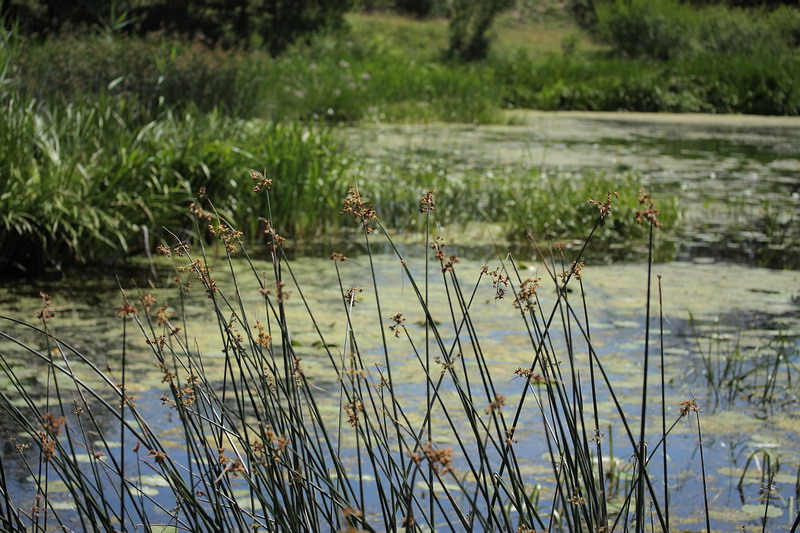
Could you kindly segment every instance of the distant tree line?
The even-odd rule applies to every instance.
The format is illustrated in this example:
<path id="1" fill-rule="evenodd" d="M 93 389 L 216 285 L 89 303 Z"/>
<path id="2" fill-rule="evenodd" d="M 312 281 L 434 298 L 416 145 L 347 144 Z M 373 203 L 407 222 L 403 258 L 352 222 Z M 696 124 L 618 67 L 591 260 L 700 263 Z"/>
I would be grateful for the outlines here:
<path id="1" fill-rule="evenodd" d="M 0 13 L 6 25 L 17 24 L 20 32 L 27 35 L 46 36 L 94 27 L 111 28 L 119 32 L 141 35 L 157 32 L 175 36 L 201 39 L 224 46 L 239 46 L 264 45 L 271 53 L 279 53 L 300 36 L 327 27 L 333 28 L 342 25 L 344 13 L 352 7 L 389 9 L 419 17 L 442 15 L 449 17 L 450 41 L 448 55 L 452 58 L 469 61 L 485 57 L 489 46 L 488 32 L 497 14 L 513 6 L 516 0 L 114 0 L 0 0 Z"/>
<path id="2" fill-rule="evenodd" d="M 0 12 L 7 24 L 18 23 L 19 30 L 25 34 L 44 36 L 96 26 L 106 27 L 111 26 L 118 30 L 134 34 L 145 34 L 158 31 L 171 35 L 200 38 L 226 46 L 236 46 L 263 43 L 271 52 L 279 52 L 299 36 L 326 26 L 336 26 L 342 23 L 344 14 L 351 5 L 346 0 L 77 0 L 0 0 Z"/>

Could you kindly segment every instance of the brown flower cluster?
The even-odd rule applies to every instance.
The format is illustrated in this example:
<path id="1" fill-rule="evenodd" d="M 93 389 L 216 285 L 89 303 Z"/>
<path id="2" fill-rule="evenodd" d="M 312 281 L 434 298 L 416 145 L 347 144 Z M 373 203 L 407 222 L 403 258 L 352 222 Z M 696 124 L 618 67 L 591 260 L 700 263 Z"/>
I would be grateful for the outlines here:
<path id="1" fill-rule="evenodd" d="M 409 457 L 416 465 L 420 465 L 423 457 L 430 463 L 432 470 L 438 474 L 442 475 L 452 470 L 452 464 L 453 460 L 452 455 L 452 448 L 435 449 L 430 442 L 427 442 L 421 453 L 416 453 L 408 452 Z"/>
<path id="2" fill-rule="evenodd" d="M 160 306 L 156 311 L 156 317 L 158 326 L 163 326 L 168 325 L 169 321 L 172 317 L 172 313 L 168 311 L 166 306 Z"/>
<path id="3" fill-rule="evenodd" d="M 138 307 L 127 302 L 118 308 L 118 312 L 117 310 L 116 316 L 121 317 L 130 317 L 136 315 L 138 312 Z"/>
<path id="4" fill-rule="evenodd" d="M 548 381 L 539 374 L 529 369 L 519 367 L 515 370 L 514 374 L 518 376 L 527 378 L 528 382 L 532 384 L 538 384 L 545 383 Z"/>
<path id="5" fill-rule="evenodd" d="M 264 228 L 263 232 L 268 238 L 268 243 L 272 248 L 274 253 L 279 248 L 282 243 L 287 240 L 277 232 L 268 219 L 261 219 L 265 227 Z"/>
<path id="6" fill-rule="evenodd" d="M 265 328 L 259 321 L 256 321 L 254 328 L 258 331 L 257 336 L 256 343 L 260 346 L 265 349 L 269 349 L 271 345 L 272 339 L 270 335 L 266 333 Z"/>
<path id="7" fill-rule="evenodd" d="M 605 218 L 607 216 L 611 213 L 612 196 L 617 199 L 619 198 L 619 193 L 614 191 L 608 191 L 606 196 L 606 200 L 601 202 L 601 201 L 591 199 L 587 199 L 589 204 L 595 206 L 599 209 L 601 218 Z"/>
<path id="8" fill-rule="evenodd" d="M 179 390 L 178 395 L 182 405 L 187 406 L 187 407 L 192 405 L 197 401 L 196 390 L 199 383 L 199 379 L 196 375 L 191 375 L 186 378 L 183 387 Z"/>
<path id="9" fill-rule="evenodd" d="M 276 298 L 277 303 L 281 304 L 290 299 L 291 297 L 291 292 L 284 289 L 285 283 L 281 281 L 274 281 L 273 284 L 275 288 L 275 292 Z M 269 294 L 270 291 L 267 289 L 261 289 L 262 294 Z"/>
<path id="10" fill-rule="evenodd" d="M 363 287 L 349 287 L 345 293 L 344 296 L 345 305 L 350 307 L 354 307 L 358 301 L 357 294 L 363 292 Z"/>
<path id="11" fill-rule="evenodd" d="M 172 248 L 162 244 L 157 247 L 157 251 L 165 256 L 170 257 L 174 254 L 178 257 L 184 257 L 189 250 L 189 245 L 184 242 L 180 242 Z"/>
<path id="12" fill-rule="evenodd" d="M 162 373 L 162 383 L 166 383 L 173 384 L 176 377 L 176 374 L 172 372 L 164 362 L 159 361 L 156 365 Z"/>
<path id="13" fill-rule="evenodd" d="M 156 463 L 161 464 L 165 464 L 167 460 L 167 455 L 163 452 L 152 449 L 148 452 L 148 457 L 154 457 Z"/>
<path id="14" fill-rule="evenodd" d="M 506 272 L 505 272 L 499 267 L 492 271 L 488 271 L 488 267 L 484 265 L 482 268 L 482 272 L 489 275 L 492 280 L 492 284 L 495 289 L 495 300 L 503 299 L 507 288 L 509 285 L 509 278 Z"/>
<path id="15" fill-rule="evenodd" d="M 344 255 L 340 253 L 339 253 L 334 252 L 330 254 L 330 260 L 336 262 L 336 261 L 340 262 L 344 262 L 348 260 L 349 258 Z"/>
<path id="16" fill-rule="evenodd" d="M 189 271 L 193 272 L 196 276 L 204 285 L 209 298 L 213 298 L 217 291 L 217 286 L 216 281 L 210 276 L 211 267 L 209 267 L 199 259 L 191 263 L 191 265 L 184 267 L 178 267 L 179 272 Z"/>
<path id="17" fill-rule="evenodd" d="M 368 224 L 377 219 L 376 212 L 372 206 L 366 203 L 361 195 L 351 183 L 348 189 L 348 194 L 345 200 L 344 207 L 342 213 L 352 213 L 356 220 L 360 221 L 367 232 L 372 231 Z"/>
<path id="18" fill-rule="evenodd" d="M 395 323 L 389 326 L 389 329 L 394 332 L 395 337 L 398 338 L 400 337 L 400 330 L 405 327 L 404 323 L 406 319 L 403 317 L 403 313 L 397 313 L 389 318 Z"/>
<path id="19" fill-rule="evenodd" d="M 211 220 L 212 216 L 210 212 L 204 210 L 199 204 L 192 202 L 188 208 L 190 213 L 197 218 L 201 220 L 205 220 L 207 221 Z"/>
<path id="20" fill-rule="evenodd" d="M 208 230 L 211 235 L 220 238 L 229 254 L 238 252 L 238 246 L 241 245 L 241 238 L 243 234 L 241 231 L 235 230 L 225 223 L 220 222 L 216 225 L 209 225 Z"/>
<path id="21" fill-rule="evenodd" d="M 455 265 L 461 261 L 456 254 L 447 255 L 444 250 L 447 245 L 443 237 L 437 236 L 430 243 L 430 248 L 435 251 L 436 258 L 440 263 L 442 272 L 450 271 L 454 271 Z"/>
<path id="22" fill-rule="evenodd" d="M 691 412 L 702 412 L 694 399 L 680 402 L 680 413 L 681 417 L 685 416 Z"/>
<path id="23" fill-rule="evenodd" d="M 62 416 L 57 416 L 49 412 L 42 415 L 41 421 L 43 429 L 37 433 L 40 443 L 45 462 L 49 462 L 54 457 L 57 443 L 56 438 L 61 432 L 62 427 L 66 424 L 66 419 Z"/>
<path id="24" fill-rule="evenodd" d="M 348 415 L 348 424 L 352 426 L 352 427 L 356 427 L 360 425 L 359 413 L 363 412 L 363 405 L 360 400 L 356 400 L 353 402 L 349 403 L 344 407 Z"/>
<path id="25" fill-rule="evenodd" d="M 55 317 L 55 312 L 52 308 L 52 300 L 50 296 L 44 292 L 40 292 L 38 297 L 42 298 L 42 307 L 37 314 L 37 318 L 42 320 L 46 320 Z"/>
<path id="26" fill-rule="evenodd" d="M 541 278 L 536 278 L 534 279 L 528 278 L 521 283 L 516 300 L 513 303 L 514 307 L 524 311 L 535 310 L 535 298 L 537 291 L 537 289 L 541 287 Z"/>
<path id="27" fill-rule="evenodd" d="M 577 487 L 573 489 L 573 495 L 566 501 L 574 505 L 586 505 L 586 499 L 580 493 L 579 489 Z"/>
<path id="28" fill-rule="evenodd" d="M 488 414 L 497 411 L 502 411 L 502 407 L 505 405 L 506 397 L 499 394 L 495 394 L 495 400 L 489 404 L 489 405 L 484 411 Z"/>
<path id="29" fill-rule="evenodd" d="M 419 210 L 422 213 L 426 213 L 435 210 L 435 195 L 433 190 L 428 190 L 423 196 L 420 203 Z"/>
<path id="30" fill-rule="evenodd" d="M 452 360 L 448 361 L 447 359 L 443 360 L 441 356 L 437 355 L 434 358 L 434 362 L 441 367 L 440 374 L 443 375 L 449 371 L 453 370 L 455 366 L 455 362 Z M 460 353 L 456 354 L 456 358 L 461 357 Z"/>
<path id="31" fill-rule="evenodd" d="M 224 467 L 223 474 L 227 472 L 232 472 L 235 476 L 246 471 L 241 459 L 237 456 L 235 459 L 231 459 L 226 456 L 224 448 L 218 448 L 218 459 L 219 465 Z"/>
<path id="32" fill-rule="evenodd" d="M 257 458 L 260 463 L 266 465 L 269 460 L 275 461 L 279 461 L 282 454 L 290 442 L 289 438 L 285 436 L 278 437 L 270 424 L 263 424 L 265 441 L 259 439 L 255 439 L 251 446 L 252 448 L 253 456 Z"/>
<path id="33" fill-rule="evenodd" d="M 650 194 L 643 189 L 641 189 L 638 201 L 642 207 L 641 211 L 639 210 L 635 211 L 635 219 L 638 224 L 642 224 L 646 221 L 656 227 L 661 227 L 662 225 L 657 217 L 660 211 L 655 208 L 655 202 Z"/>
<path id="34" fill-rule="evenodd" d="M 157 298 L 150 294 L 146 294 L 141 297 L 141 301 L 144 308 L 145 312 L 149 311 L 151 307 L 157 303 Z"/>
<path id="35" fill-rule="evenodd" d="M 581 280 L 582 278 L 582 271 L 586 264 L 582 261 L 577 262 L 573 262 L 570 269 L 558 275 L 560 278 L 566 281 L 572 274 L 576 279 Z"/>
<path id="36" fill-rule="evenodd" d="M 263 190 L 267 190 L 271 189 L 272 181 L 271 179 L 266 177 L 260 172 L 251 169 L 250 173 L 251 177 L 256 183 L 253 188 L 254 193 L 259 193 Z"/>
<path id="37" fill-rule="evenodd" d="M 447 245 L 443 238 L 440 236 L 436 236 L 430 243 L 430 248 L 436 252 L 436 257 L 440 262 L 444 261 L 446 255 L 444 249 Z"/>

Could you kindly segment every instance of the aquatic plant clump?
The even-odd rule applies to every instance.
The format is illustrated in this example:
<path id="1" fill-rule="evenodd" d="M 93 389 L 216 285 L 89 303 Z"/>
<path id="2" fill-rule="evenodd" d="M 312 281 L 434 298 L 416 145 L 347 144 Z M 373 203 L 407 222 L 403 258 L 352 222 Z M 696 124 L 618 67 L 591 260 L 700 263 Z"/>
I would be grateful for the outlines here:
<path id="1" fill-rule="evenodd" d="M 192 207 L 196 223 L 212 224 L 226 257 L 218 264 L 200 247 L 177 240 L 160 251 L 172 261 L 179 304 L 169 309 L 146 291 L 125 291 L 117 314 L 122 326 L 120 358 L 105 365 L 56 336 L 58 309 L 44 293 L 37 325 L 26 325 L 35 343 L 0 332 L 0 336 L 45 368 L 44 387 L 31 388 L 1 351 L 0 364 L 10 389 L 0 390 L 0 408 L 14 425 L 13 450 L 32 483 L 30 493 L 11 493 L 6 463 L 0 463 L 0 523 L 5 530 L 47 531 L 58 526 L 89 531 L 131 530 L 258 531 L 364 530 L 601 531 L 644 530 L 648 521 L 668 531 L 671 515 L 665 445 L 674 427 L 687 419 L 701 437 L 701 408 L 693 398 L 671 406 L 662 399 L 649 404 L 659 412 L 663 429 L 645 431 L 646 393 L 640 410 L 620 401 L 592 337 L 583 278 L 589 270 L 582 253 L 603 223 L 618 216 L 633 216 L 647 227 L 651 251 L 659 213 L 652 198 L 642 192 L 638 214 L 615 211 L 616 193 L 601 191 L 588 203 L 597 211 L 584 245 L 573 257 L 565 257 L 563 248 L 541 256 L 541 271 L 532 276 L 510 255 L 469 273 L 443 238 L 426 233 L 425 257 L 418 264 L 401 254 L 367 198 L 352 185 L 342 211 L 360 221 L 368 277 L 348 284 L 351 259 L 336 251 L 330 255 L 340 317 L 317 313 L 297 278 L 269 212 L 267 262 L 252 258 L 233 225 L 204 203 Z M 499 372 L 490 332 L 480 330 L 482 302 L 504 306 L 524 327 L 527 356 L 516 363 L 516 371 Z M 403 299 L 388 298 L 371 252 L 377 238 L 390 247 L 408 289 Z M 131 382 L 131 353 L 144 342 L 161 381 L 159 406 Z M 199 344 L 188 308 L 187 291 L 201 291 L 205 313 L 214 323 L 214 348 Z M 614 481 L 614 456 L 631 456 L 635 475 Z M 420 201 L 420 216 L 431 222 L 441 204 L 431 190 Z M 257 189 L 268 198 L 274 184 L 261 173 L 251 173 Z M 246 281 L 232 269 L 234 260 L 246 262 L 253 277 Z M 645 361 L 658 352 L 645 329 Z M 614 448 L 605 438 L 606 423 L 618 431 Z M 410 367 L 416 387 L 399 386 Z M 298 307 L 311 325 L 300 329 Z M 611 399 L 611 409 L 598 403 L 600 394 Z M 650 375 L 643 366 L 644 392 Z M 631 421 L 641 416 L 640 429 Z"/>

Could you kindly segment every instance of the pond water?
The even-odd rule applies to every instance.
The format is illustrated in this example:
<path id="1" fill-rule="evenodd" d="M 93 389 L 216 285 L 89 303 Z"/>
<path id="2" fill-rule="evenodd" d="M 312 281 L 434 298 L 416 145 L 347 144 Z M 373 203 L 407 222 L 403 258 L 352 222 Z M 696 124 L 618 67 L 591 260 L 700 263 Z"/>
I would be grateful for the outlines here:
<path id="1" fill-rule="evenodd" d="M 545 113 L 512 111 L 507 117 L 512 126 L 426 125 L 382 125 L 351 130 L 348 137 L 356 148 L 378 162 L 414 161 L 421 165 L 436 161 L 449 172 L 468 171 L 486 173 L 487 179 L 513 168 L 574 171 L 637 172 L 655 195 L 663 193 L 678 195 L 683 214 L 677 260 L 726 258 L 759 266 L 799 268 L 800 248 L 800 119 L 789 117 L 762 117 L 620 113 Z"/>
<path id="2" fill-rule="evenodd" d="M 693 228 L 705 228 L 709 236 L 686 235 L 678 261 L 654 265 L 653 273 L 662 275 L 667 420 L 677 420 L 680 402 L 694 398 L 701 407 L 702 437 L 712 527 L 722 530 L 760 530 L 764 505 L 759 491 L 768 463 L 775 474 L 768 531 L 787 531 L 796 511 L 800 487 L 800 407 L 797 400 L 800 358 L 800 271 L 754 268 L 752 254 L 734 253 L 716 237 L 737 224 L 737 208 L 747 212 L 744 222 L 751 224 L 763 214 L 760 205 L 767 200 L 795 210 L 800 190 L 800 122 L 780 119 L 560 114 L 516 116 L 517 126 L 382 126 L 349 133 L 371 158 L 419 157 L 444 158 L 454 167 L 497 167 L 512 164 L 616 171 L 621 165 L 643 173 L 653 186 L 680 192 Z M 646 264 L 588 265 L 583 276 L 593 345 L 625 410 L 636 415 L 641 403 L 647 275 Z M 64 278 L 0 284 L 0 314 L 35 323 L 41 289 L 52 296 L 57 315 L 52 323 L 57 335 L 70 340 L 95 363 L 118 373 L 121 351 L 121 319 L 114 316 L 121 302 L 118 280 L 109 272 L 72 273 Z M 531 364 L 531 346 L 518 311 L 506 300 L 494 300 L 495 290 L 485 279 L 475 298 L 474 322 L 498 389 L 511 407 L 520 399 L 521 381 L 513 371 Z M 698 434 L 685 418 L 670 433 L 669 454 L 673 526 L 679 530 L 700 530 L 704 525 Z M 291 265 L 333 351 L 341 352 L 348 327 L 334 268 L 326 257 L 297 257 Z M 172 412 L 159 401 L 166 389 L 143 338 L 133 334 L 129 348 L 129 390 L 142 413 L 169 439 L 173 434 L 176 457 L 185 457 Z M 303 358 L 304 372 L 319 390 L 323 411 L 335 421 L 340 415 L 336 382 L 296 287 L 289 286 L 294 295 L 286 304 L 296 352 Z M 363 287 L 351 319 L 362 352 L 372 363 L 381 364 L 383 355 L 368 258 L 363 247 L 351 244 L 348 253 L 352 260 L 342 264 L 343 287 Z M 377 285 L 381 292 L 383 318 L 403 311 L 409 332 L 418 343 L 424 343 L 424 319 L 398 260 L 387 252 L 375 256 Z M 552 471 L 547 469 L 547 449 L 539 412 L 529 405 L 517 431 L 524 474 L 544 486 L 544 501 Z M 396 387 L 411 421 L 419 425 L 425 393 L 419 364 L 406 344 L 389 342 Z M 203 291 L 197 290 L 186 296 L 186 335 L 209 362 L 222 362 L 219 334 Z M 605 387 L 601 386 L 598 408 L 602 432 L 617 445 L 605 464 L 613 464 L 620 488 L 632 474 L 631 453 Z M 167 263 L 158 263 L 162 281 L 149 287 L 144 263 L 116 273 L 130 292 L 137 285 L 177 314 L 182 296 L 164 280 L 170 278 Z M 0 354 L 30 388 L 40 394 L 47 380 L 44 366 L 7 339 L 1 339 Z M 463 259 L 456 267 L 465 287 L 478 280 L 481 265 L 498 266 L 502 258 L 482 247 L 449 247 Z M 1 450 L 13 497 L 20 506 L 30 506 L 33 492 L 19 455 L 6 443 Z M 431 287 L 432 308 L 446 339 L 454 336 L 445 290 L 439 281 Z M 648 411 L 648 435 L 660 432 L 660 370 L 651 362 L 648 395 L 654 399 Z M 236 261 L 243 302 L 257 318 L 261 297 L 246 264 Z M 546 276 L 545 266 L 529 251 L 516 255 L 523 277 Z M 45 350 L 42 336 L 3 320 L 0 331 Z M 155 476 L 148 479 L 151 497 L 166 510 L 176 505 Z M 423 244 L 402 247 L 413 273 L 421 278 Z M 545 285 L 541 292 L 541 313 L 547 314 L 556 302 L 555 291 Z M 222 291 L 234 291 L 224 275 L 224 258 L 213 258 Z M 0 375 L 0 392 L 19 405 L 16 388 Z M 8 417 L 0 413 L 2 439 L 19 434 Z M 440 446 L 454 446 L 453 431 L 445 428 L 434 438 Z M 269 270 L 264 250 L 256 250 L 256 271 Z M 208 365 L 209 379 L 221 381 L 221 364 Z M 563 330 L 553 332 L 555 346 L 563 345 L 568 334 Z M 148 461 L 126 449 L 131 464 Z M 586 344 L 577 343 L 576 352 L 586 359 Z M 576 366 L 585 377 L 589 368 L 584 359 Z M 108 438 L 115 439 L 114 423 L 107 421 Z M 797 251 L 790 246 L 775 251 L 790 256 Z M 465 357 L 466 370 L 474 371 L 476 362 Z M 658 332 L 657 305 L 650 326 Z M 153 516 L 163 518 L 165 513 L 154 505 Z M 654 354 L 660 337 L 651 333 Z M 61 509 L 69 513 L 66 493 Z"/>

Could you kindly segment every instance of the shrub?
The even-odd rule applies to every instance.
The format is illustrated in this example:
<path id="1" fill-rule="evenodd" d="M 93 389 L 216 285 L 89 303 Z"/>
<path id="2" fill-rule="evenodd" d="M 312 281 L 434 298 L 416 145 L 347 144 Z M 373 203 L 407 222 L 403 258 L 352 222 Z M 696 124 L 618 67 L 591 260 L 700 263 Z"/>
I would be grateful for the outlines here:
<path id="1" fill-rule="evenodd" d="M 503 10 L 513 6 L 513 0 L 450 0 L 449 7 L 449 44 L 448 55 L 452 57 L 469 61 L 485 58 L 488 52 L 489 46 L 488 32 L 496 15 Z"/>
<path id="2" fill-rule="evenodd" d="M 693 9 L 672 0 L 655 0 L 649 1 L 631 0 L 615 0 L 597 4 L 596 9 L 600 34 L 609 42 L 617 53 L 633 58 L 648 57 L 663 60 L 675 58 L 690 47 L 691 39 L 692 20 L 695 14 Z"/>

